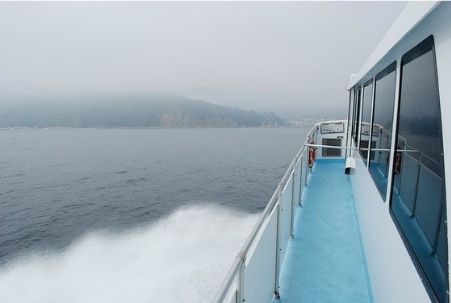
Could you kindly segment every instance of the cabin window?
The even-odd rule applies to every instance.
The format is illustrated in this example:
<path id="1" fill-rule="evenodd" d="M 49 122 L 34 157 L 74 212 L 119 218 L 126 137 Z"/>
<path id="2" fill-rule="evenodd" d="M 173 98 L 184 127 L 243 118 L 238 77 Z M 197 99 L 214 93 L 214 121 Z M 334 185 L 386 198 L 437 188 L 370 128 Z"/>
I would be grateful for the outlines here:
<path id="1" fill-rule="evenodd" d="M 335 123 L 322 123 L 320 126 L 320 130 L 321 134 L 327 134 L 340 133 L 344 133 L 344 123 L 342 122 L 339 122 Z"/>
<path id="2" fill-rule="evenodd" d="M 341 149 L 337 148 L 331 148 L 323 147 L 322 150 L 322 157 L 341 157 Z M 322 145 L 331 146 L 341 147 L 342 143 L 342 138 L 323 138 L 322 141 Z"/>
<path id="3" fill-rule="evenodd" d="M 442 131 L 433 39 L 431 36 L 404 56 L 402 60 L 402 65 L 398 128 L 396 150 L 394 165 L 394 174 L 391 204 L 391 210 L 399 229 L 404 236 L 419 268 L 429 284 L 433 301 L 447 302 L 448 278 L 448 265 L 446 219 L 446 205 Z"/>
<path id="4" fill-rule="evenodd" d="M 393 63 L 376 76 L 375 86 L 374 109 L 372 126 L 373 128 L 373 134 L 370 141 L 375 141 L 374 148 L 374 153 L 372 158 L 369 162 L 369 171 L 384 201 L 385 201 L 386 195 L 389 164 L 393 122 L 393 114 L 395 97 L 396 77 L 396 63 Z"/>
<path id="5" fill-rule="evenodd" d="M 364 160 L 365 165 L 367 165 L 367 161 L 368 149 L 370 137 L 371 122 L 372 104 L 372 98 L 373 88 L 372 79 L 364 85 L 363 91 L 362 110 L 362 117 L 360 127 L 360 145 L 359 147 L 361 156 Z M 373 139 L 371 147 L 375 147 L 376 142 Z M 374 152 L 371 153 L 371 158 L 374 159 Z"/>

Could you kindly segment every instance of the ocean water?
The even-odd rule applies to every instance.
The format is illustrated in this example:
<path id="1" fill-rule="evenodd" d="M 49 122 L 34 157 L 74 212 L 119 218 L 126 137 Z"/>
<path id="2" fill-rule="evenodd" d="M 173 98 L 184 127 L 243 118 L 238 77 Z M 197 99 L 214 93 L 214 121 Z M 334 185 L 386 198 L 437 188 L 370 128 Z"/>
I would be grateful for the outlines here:
<path id="1" fill-rule="evenodd" d="M 164 296 L 164 302 L 195 302 L 208 301 L 214 294 L 239 249 L 304 139 L 307 128 L 237 128 L 233 129 L 19 129 L 0 130 L 0 302 L 146 302 Z"/>

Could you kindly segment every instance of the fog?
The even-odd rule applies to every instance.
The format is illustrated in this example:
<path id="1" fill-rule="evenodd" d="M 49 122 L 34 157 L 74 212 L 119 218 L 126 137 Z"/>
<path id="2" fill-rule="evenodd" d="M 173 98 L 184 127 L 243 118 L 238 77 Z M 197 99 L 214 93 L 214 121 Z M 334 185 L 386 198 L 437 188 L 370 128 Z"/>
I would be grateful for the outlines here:
<path id="1" fill-rule="evenodd" d="M 357 71 L 406 4 L 397 2 L 282 2 L 141 2 L 127 3 L 123 2 L 79 3 L 68 2 L 26 3 L 3 3 L 0 8 L 0 102 L 17 102 L 25 97 L 33 99 L 80 94 L 127 94 L 168 93 L 203 100 L 222 105 L 262 111 L 272 111 L 289 118 L 308 116 L 345 116 L 347 101 L 346 86 L 350 73 Z"/>

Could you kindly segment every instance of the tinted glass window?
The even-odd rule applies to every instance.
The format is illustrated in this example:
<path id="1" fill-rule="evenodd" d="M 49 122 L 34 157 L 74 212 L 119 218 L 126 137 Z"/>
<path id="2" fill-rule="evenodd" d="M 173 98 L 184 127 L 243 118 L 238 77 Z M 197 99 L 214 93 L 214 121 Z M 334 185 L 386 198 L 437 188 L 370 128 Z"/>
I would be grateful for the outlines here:
<path id="1" fill-rule="evenodd" d="M 344 123 L 340 122 L 336 123 L 324 123 L 320 125 L 320 130 L 321 134 L 341 133 L 345 132 L 344 131 Z"/>
<path id="2" fill-rule="evenodd" d="M 393 115 L 395 95 L 396 76 L 395 67 L 397 65 L 392 64 L 376 78 L 375 87 L 374 114 L 373 115 L 373 128 L 374 134 L 371 140 L 375 141 L 374 146 L 375 150 L 373 159 L 370 159 L 370 165 L 369 169 L 374 181 L 384 200 L 386 196 L 387 182 L 389 164 L 393 122 Z"/>
<path id="3" fill-rule="evenodd" d="M 324 148 L 323 146 L 322 151 L 322 156 L 325 157 L 341 157 L 341 149 L 329 148 Z M 322 145 L 333 146 L 341 146 L 342 144 L 342 139 L 340 138 L 323 138 L 322 141 Z"/>
<path id="4" fill-rule="evenodd" d="M 443 153 L 439 102 L 433 45 L 433 41 L 429 39 L 421 44 L 403 59 L 397 142 L 394 167 L 394 176 L 391 209 L 399 227 L 405 236 L 416 259 L 433 291 L 434 301 L 447 302 L 448 276 L 448 263 L 446 225 L 446 209 L 443 162 Z"/>
<path id="5" fill-rule="evenodd" d="M 370 136 L 371 118 L 372 102 L 372 98 L 373 86 L 371 81 L 368 85 L 364 86 L 363 94 L 362 107 L 362 116 L 360 130 L 360 152 L 364 160 L 365 166 L 368 153 L 368 148 Z M 371 158 L 374 158 L 373 154 Z M 374 143 L 372 146 L 375 147 Z"/>

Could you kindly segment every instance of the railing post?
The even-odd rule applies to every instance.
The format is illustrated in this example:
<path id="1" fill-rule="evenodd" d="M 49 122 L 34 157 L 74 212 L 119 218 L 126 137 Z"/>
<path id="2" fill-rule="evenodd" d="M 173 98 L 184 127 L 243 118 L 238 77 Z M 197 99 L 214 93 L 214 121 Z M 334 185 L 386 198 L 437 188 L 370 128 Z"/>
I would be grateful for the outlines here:
<path id="1" fill-rule="evenodd" d="M 307 186 L 308 176 L 308 166 L 309 165 L 305 164 L 305 179 L 304 184 L 305 188 Z M 306 158 L 308 162 L 308 155 L 306 152 Z M 308 149 L 304 150 L 307 152 L 308 152 Z"/>
<path id="2" fill-rule="evenodd" d="M 279 291 L 280 287 L 279 283 L 280 269 L 280 220 L 280 210 L 281 196 L 282 190 L 280 187 L 278 194 L 278 201 L 276 207 L 277 214 L 276 219 L 277 217 L 277 222 L 276 227 L 277 225 L 276 234 L 276 249 L 275 276 L 274 295 L 274 299 L 276 300 L 280 300 L 280 296 Z"/>
<path id="3" fill-rule="evenodd" d="M 291 203 L 290 209 L 291 207 L 290 225 L 290 235 L 291 239 L 294 239 L 294 206 L 293 208 L 294 200 L 295 182 L 295 175 L 296 177 L 295 171 L 296 167 L 296 163 L 295 162 L 292 173 L 292 183 L 291 192 L 292 190 L 291 199 Z"/>
<path id="4" fill-rule="evenodd" d="M 299 184 L 299 200 L 298 202 L 299 206 L 302 206 L 302 198 L 303 188 L 302 184 L 303 168 L 303 154 L 302 152 L 300 159 L 300 167 Z"/>
<path id="5" fill-rule="evenodd" d="M 244 276 L 245 268 L 245 259 L 243 255 L 241 257 L 242 261 L 241 261 L 239 270 L 238 275 L 238 280 L 237 299 L 237 303 L 241 303 L 245 302 L 244 291 L 244 282 L 245 274 Z"/>

